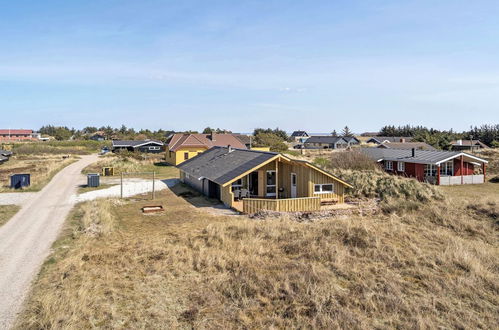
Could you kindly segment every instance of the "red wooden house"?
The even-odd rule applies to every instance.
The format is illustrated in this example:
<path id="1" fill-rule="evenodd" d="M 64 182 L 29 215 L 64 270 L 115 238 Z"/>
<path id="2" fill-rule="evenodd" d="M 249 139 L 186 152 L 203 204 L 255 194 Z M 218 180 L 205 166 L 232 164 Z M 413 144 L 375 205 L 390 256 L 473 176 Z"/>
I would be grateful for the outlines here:
<path id="1" fill-rule="evenodd" d="M 486 167 L 487 161 L 474 155 L 462 152 L 440 151 L 435 150 L 397 149 L 363 148 L 362 152 L 366 155 L 379 163 L 388 172 L 409 177 L 413 177 L 420 181 L 440 185 L 473 184 L 485 183 Z"/>
<path id="2" fill-rule="evenodd" d="M 0 129 L 0 141 L 17 141 L 32 140 L 36 140 L 33 136 L 33 132 L 32 130 L 24 129 Z"/>

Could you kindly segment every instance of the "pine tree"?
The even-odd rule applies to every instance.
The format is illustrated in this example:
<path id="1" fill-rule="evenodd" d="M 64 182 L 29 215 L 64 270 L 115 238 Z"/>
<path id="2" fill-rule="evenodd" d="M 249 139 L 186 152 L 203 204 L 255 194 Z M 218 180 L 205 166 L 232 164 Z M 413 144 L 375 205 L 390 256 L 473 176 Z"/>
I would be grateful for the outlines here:
<path id="1" fill-rule="evenodd" d="M 349 137 L 353 135 L 348 126 L 345 126 L 342 131 L 342 136 Z"/>

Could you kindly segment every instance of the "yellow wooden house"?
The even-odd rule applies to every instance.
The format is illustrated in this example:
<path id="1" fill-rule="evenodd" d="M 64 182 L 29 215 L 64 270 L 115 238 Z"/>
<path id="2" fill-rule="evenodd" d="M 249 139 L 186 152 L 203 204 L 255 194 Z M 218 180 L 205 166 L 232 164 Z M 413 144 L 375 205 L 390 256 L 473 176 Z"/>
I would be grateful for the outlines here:
<path id="1" fill-rule="evenodd" d="M 240 139 L 234 134 L 184 134 L 180 133 L 178 134 L 174 134 L 167 146 L 166 157 L 167 162 L 175 166 L 180 164 L 186 160 L 190 159 L 207 150 L 215 146 L 230 146 L 234 148 L 245 149 L 246 147 Z"/>
<path id="2" fill-rule="evenodd" d="M 179 165 L 181 181 L 199 191 L 207 196 L 221 200 L 225 205 L 245 213 L 254 213 L 262 210 L 291 212 L 318 211 L 325 204 L 339 204 L 344 203 L 345 188 L 353 188 L 350 184 L 306 161 L 296 160 L 277 153 L 221 147 L 215 147 Z"/>

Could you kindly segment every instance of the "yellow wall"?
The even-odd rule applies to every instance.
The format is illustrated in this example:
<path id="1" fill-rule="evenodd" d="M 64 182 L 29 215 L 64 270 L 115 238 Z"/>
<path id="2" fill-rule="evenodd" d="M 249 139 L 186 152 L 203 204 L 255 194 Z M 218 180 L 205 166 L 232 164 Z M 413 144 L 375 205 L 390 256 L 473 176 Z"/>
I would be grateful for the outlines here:
<path id="1" fill-rule="evenodd" d="M 261 151 L 268 152 L 270 151 L 270 147 L 252 147 L 251 150 Z"/>
<path id="2" fill-rule="evenodd" d="M 231 185 L 229 185 L 221 188 L 220 194 L 221 200 L 225 205 L 230 207 L 233 206 L 234 200 L 234 196 L 231 190 Z"/>
<path id="3" fill-rule="evenodd" d="M 183 148 L 171 153 L 168 149 L 166 152 L 166 161 L 169 163 L 173 165 L 178 165 L 185 161 L 184 156 L 184 155 L 187 151 L 188 155 L 188 159 L 190 159 L 203 152 L 207 149 L 205 148 Z"/>

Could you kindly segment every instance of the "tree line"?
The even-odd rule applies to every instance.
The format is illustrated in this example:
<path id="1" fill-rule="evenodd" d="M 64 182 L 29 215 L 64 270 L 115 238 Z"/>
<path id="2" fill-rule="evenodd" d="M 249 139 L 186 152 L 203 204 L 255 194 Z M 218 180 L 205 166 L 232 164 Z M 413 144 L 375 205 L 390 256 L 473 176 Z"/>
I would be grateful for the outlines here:
<path id="1" fill-rule="evenodd" d="M 489 146 L 494 147 L 499 147 L 499 124 L 485 124 L 480 126 L 471 126 L 469 130 L 466 131 L 458 132 L 452 130 L 439 130 L 422 126 L 414 126 L 410 125 L 398 126 L 388 125 L 381 128 L 379 134 L 381 136 L 402 136 L 413 137 L 413 140 L 427 143 L 435 147 L 446 150 L 450 149 L 451 141 L 460 139 L 479 140 Z"/>
<path id="2" fill-rule="evenodd" d="M 78 140 L 87 140 L 96 134 L 100 134 L 103 138 L 108 140 L 115 139 L 131 139 L 129 140 L 138 139 L 154 139 L 164 141 L 169 134 L 174 133 L 174 131 L 164 130 L 163 129 L 155 130 L 144 129 L 136 130 L 133 128 L 129 128 L 124 125 L 118 128 L 114 128 L 110 126 L 95 127 L 89 126 L 82 129 L 69 128 L 64 126 L 45 125 L 40 128 L 39 131 L 43 136 L 51 136 L 58 140 L 67 140 L 71 139 Z"/>

